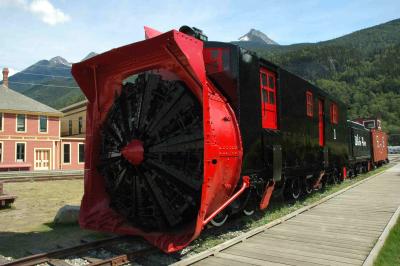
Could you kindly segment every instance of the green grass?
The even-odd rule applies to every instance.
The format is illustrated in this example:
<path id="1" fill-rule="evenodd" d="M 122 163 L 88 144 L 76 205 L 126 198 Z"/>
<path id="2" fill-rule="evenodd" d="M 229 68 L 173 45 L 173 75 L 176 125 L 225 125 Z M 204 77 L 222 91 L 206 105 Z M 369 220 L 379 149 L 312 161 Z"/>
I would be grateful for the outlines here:
<path id="1" fill-rule="evenodd" d="M 81 229 L 77 224 L 67 225 L 55 225 L 52 221 L 58 210 L 65 205 L 79 205 L 83 192 L 83 180 L 58 180 L 56 181 L 9 183 L 4 184 L 4 188 L 7 193 L 18 196 L 11 208 L 0 210 L 0 256 L 19 258 L 36 253 L 50 251 L 62 247 L 72 246 L 79 244 L 81 239 L 94 239 L 104 237 L 101 233 L 93 232 Z"/>
<path id="2" fill-rule="evenodd" d="M 359 175 L 355 178 L 346 180 L 340 184 L 327 186 L 325 190 L 315 192 L 307 197 L 294 203 L 288 203 L 279 198 L 273 200 L 267 210 L 257 212 L 251 216 L 239 216 L 231 219 L 226 225 L 221 228 L 216 228 L 214 227 L 204 231 L 189 247 L 186 251 L 191 254 L 198 253 L 224 242 L 252 229 L 266 224 L 308 205 L 318 201 L 327 196 L 356 183 L 370 176 L 381 172 L 392 166 L 394 164 L 390 164 L 365 174 Z"/>
<path id="3" fill-rule="evenodd" d="M 396 223 L 394 227 L 391 230 L 387 239 L 386 240 L 384 245 L 380 251 L 377 258 L 374 262 L 374 266 L 385 266 L 400 265 L 400 218 L 399 218 Z"/>

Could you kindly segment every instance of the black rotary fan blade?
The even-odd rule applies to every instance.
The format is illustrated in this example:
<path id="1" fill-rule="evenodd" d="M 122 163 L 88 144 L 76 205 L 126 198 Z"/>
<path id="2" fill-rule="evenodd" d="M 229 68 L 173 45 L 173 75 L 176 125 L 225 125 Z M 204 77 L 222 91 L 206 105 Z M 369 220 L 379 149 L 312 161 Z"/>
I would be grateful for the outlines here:
<path id="1" fill-rule="evenodd" d="M 127 83 L 123 85 L 121 93 L 115 100 L 102 127 L 102 146 L 98 170 L 106 180 L 106 188 L 110 196 L 111 206 L 114 210 L 123 215 L 128 222 L 146 231 L 161 231 L 170 230 L 194 221 L 200 208 L 201 190 L 203 179 L 203 146 L 202 109 L 200 103 L 190 90 L 181 81 L 164 81 L 160 76 L 151 74 L 140 74 L 134 83 Z"/>

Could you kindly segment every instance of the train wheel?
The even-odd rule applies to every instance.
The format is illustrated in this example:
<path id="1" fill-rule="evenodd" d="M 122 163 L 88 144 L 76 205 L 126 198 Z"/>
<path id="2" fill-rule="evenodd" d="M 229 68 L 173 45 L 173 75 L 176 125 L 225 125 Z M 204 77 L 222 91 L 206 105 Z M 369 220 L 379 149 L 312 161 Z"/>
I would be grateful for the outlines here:
<path id="1" fill-rule="evenodd" d="M 311 194 L 313 191 L 313 182 L 311 178 L 309 178 L 304 180 L 303 188 L 304 188 L 303 190 L 306 195 Z"/>
<path id="2" fill-rule="evenodd" d="M 253 215 L 255 211 L 255 210 L 253 206 L 246 206 L 243 210 L 244 215 L 249 216 Z"/>
<path id="3" fill-rule="evenodd" d="M 289 182 L 286 184 L 284 194 L 286 199 L 291 201 L 296 200 L 298 200 L 301 194 L 302 189 L 300 188 L 302 187 L 301 184 L 300 178 L 295 178 L 287 181 Z"/>
<path id="4" fill-rule="evenodd" d="M 228 214 L 223 211 L 218 214 L 211 220 L 211 224 L 216 227 L 220 227 L 225 224 L 225 223 L 227 220 L 229 216 Z"/>
<path id="5" fill-rule="evenodd" d="M 337 172 L 335 171 L 332 175 L 332 183 L 335 184 L 339 184 L 341 182 L 341 178 Z"/>

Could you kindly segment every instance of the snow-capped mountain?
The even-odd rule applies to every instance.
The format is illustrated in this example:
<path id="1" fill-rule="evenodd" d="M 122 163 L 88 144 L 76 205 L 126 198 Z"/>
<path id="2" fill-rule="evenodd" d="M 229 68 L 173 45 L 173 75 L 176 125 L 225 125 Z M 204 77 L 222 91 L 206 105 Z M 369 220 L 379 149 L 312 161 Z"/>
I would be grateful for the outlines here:
<path id="1" fill-rule="evenodd" d="M 260 31 L 259 30 L 251 29 L 248 33 L 244 35 L 239 38 L 239 41 L 250 42 L 254 42 L 266 44 L 271 44 L 278 45 L 278 43 L 269 38 L 267 35 Z"/>
<path id="2" fill-rule="evenodd" d="M 67 60 L 60 56 L 57 56 L 53 58 L 48 61 L 52 64 L 59 65 L 64 65 L 70 67 L 72 66 L 72 63 L 68 62 Z"/>

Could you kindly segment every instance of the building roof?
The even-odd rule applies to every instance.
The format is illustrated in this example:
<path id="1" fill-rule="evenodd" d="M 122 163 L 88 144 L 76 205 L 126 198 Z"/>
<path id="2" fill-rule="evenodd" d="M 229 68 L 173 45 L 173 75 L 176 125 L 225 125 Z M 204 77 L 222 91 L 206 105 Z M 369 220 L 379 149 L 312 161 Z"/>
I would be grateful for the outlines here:
<path id="1" fill-rule="evenodd" d="M 78 102 L 65 107 L 59 110 L 60 111 L 64 113 L 69 111 L 83 107 L 86 107 L 88 102 L 88 100 L 84 100 L 79 102 Z"/>
<path id="2" fill-rule="evenodd" d="M 9 88 L 4 85 L 0 85 L 0 112 L 18 113 L 35 114 L 40 114 L 52 116 L 63 116 L 62 112 L 59 111 L 37 101 L 32 99 Z"/>

